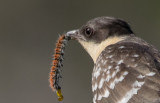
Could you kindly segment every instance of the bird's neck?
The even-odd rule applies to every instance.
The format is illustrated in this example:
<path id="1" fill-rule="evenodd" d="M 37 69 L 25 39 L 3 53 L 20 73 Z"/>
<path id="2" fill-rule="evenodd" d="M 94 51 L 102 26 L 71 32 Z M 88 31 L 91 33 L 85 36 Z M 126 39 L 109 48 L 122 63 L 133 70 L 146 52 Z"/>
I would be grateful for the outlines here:
<path id="1" fill-rule="evenodd" d="M 119 37 L 120 36 L 113 36 L 115 37 L 110 37 L 100 43 L 88 42 L 80 40 L 79 41 L 80 43 L 89 54 L 93 60 L 94 63 L 96 63 L 96 61 L 101 52 L 108 46 L 112 44 L 114 44 L 125 39 L 127 36 L 123 36 Z"/>

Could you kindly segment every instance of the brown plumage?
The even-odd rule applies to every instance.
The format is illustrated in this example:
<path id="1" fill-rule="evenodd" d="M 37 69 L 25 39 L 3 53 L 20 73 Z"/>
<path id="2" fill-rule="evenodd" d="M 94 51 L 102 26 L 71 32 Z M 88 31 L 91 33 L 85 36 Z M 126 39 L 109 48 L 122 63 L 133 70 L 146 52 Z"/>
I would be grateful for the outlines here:
<path id="1" fill-rule="evenodd" d="M 160 67 L 160 63 L 158 62 L 160 59 L 158 56 L 160 56 L 160 55 L 159 51 L 155 49 L 152 45 L 150 45 L 144 41 L 136 37 L 129 37 L 124 40 L 117 43 L 109 46 L 105 48 L 98 58 L 94 68 L 93 70 L 92 81 L 92 85 L 94 89 L 96 84 L 97 86 L 98 84 L 97 88 L 93 90 L 94 98 L 94 103 L 160 103 L 160 70 L 159 72 Z M 100 75 L 96 76 L 96 71 L 97 73 L 99 69 Z M 104 78 L 107 82 L 100 83 Z M 106 96 L 105 97 L 107 91 L 108 95 Z M 99 85 L 102 85 L 101 88 Z M 96 97 L 94 96 L 97 95 Z"/>

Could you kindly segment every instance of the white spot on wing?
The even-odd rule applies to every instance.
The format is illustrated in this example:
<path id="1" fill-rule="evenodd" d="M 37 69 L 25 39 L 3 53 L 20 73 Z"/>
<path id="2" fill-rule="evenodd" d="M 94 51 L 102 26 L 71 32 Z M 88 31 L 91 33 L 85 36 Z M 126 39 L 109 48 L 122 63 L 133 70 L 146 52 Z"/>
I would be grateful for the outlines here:
<path id="1" fill-rule="evenodd" d="M 106 80 L 108 83 L 111 78 L 112 78 L 120 71 L 119 66 L 115 66 L 117 67 L 115 69 L 117 70 L 113 72 L 111 76 L 110 73 L 110 71 L 108 69 L 107 74 Z"/>
<path id="2" fill-rule="evenodd" d="M 108 97 L 110 93 L 109 92 L 107 88 L 104 93 L 103 97 L 107 98 Z"/>
<path id="3" fill-rule="evenodd" d="M 112 55 L 111 55 L 107 58 L 112 58 L 114 56 Z"/>
<path id="4" fill-rule="evenodd" d="M 128 73 L 126 70 L 123 74 L 123 75 L 127 75 Z"/>
<path id="5" fill-rule="evenodd" d="M 96 100 L 93 99 L 93 103 L 96 103 Z"/>
<path id="6" fill-rule="evenodd" d="M 96 103 L 97 95 L 96 93 L 93 98 L 93 103 Z"/>
<path id="7" fill-rule="evenodd" d="M 103 65 L 105 65 L 107 61 L 105 60 L 103 63 Z"/>
<path id="8" fill-rule="evenodd" d="M 102 98 L 102 94 L 101 96 L 99 93 L 98 98 L 97 100 L 101 100 Z"/>
<path id="9" fill-rule="evenodd" d="M 109 69 L 107 72 L 107 75 L 111 74 L 110 73 Z"/>
<path id="10" fill-rule="evenodd" d="M 118 69 L 115 69 L 117 70 L 112 73 L 112 78 L 116 76 L 115 75 L 120 71 L 119 67 Z"/>
<path id="11" fill-rule="evenodd" d="M 105 78 L 101 78 L 98 88 L 101 89 L 103 85 L 105 80 L 103 79 Z"/>
<path id="12" fill-rule="evenodd" d="M 108 66 L 108 69 L 111 69 L 112 67 L 113 66 Z"/>
<path id="13" fill-rule="evenodd" d="M 133 87 L 139 87 L 139 88 L 145 83 L 143 82 L 138 82 L 137 80 L 133 83 Z"/>
<path id="14" fill-rule="evenodd" d="M 121 60 L 117 63 L 120 64 L 124 63 L 123 62 L 123 60 Z"/>
<path id="15" fill-rule="evenodd" d="M 107 53 L 111 53 L 113 51 L 109 50 L 108 49 Z"/>
<path id="16" fill-rule="evenodd" d="M 100 74 L 101 68 L 96 68 L 96 71 L 94 73 L 94 77 L 98 78 L 98 77 Z"/>
<path id="17" fill-rule="evenodd" d="M 105 61 L 102 59 L 101 62 L 102 63 Z"/>
<path id="18" fill-rule="evenodd" d="M 115 69 L 119 69 L 119 66 L 116 66 Z"/>
<path id="19" fill-rule="evenodd" d="M 119 47 L 120 49 L 125 48 L 125 46 L 121 46 Z"/>
<path id="20" fill-rule="evenodd" d="M 140 75 L 136 78 L 142 79 L 146 76 Z"/>
<path id="21" fill-rule="evenodd" d="M 133 57 L 139 57 L 139 55 L 138 54 L 134 54 Z"/>
<path id="22" fill-rule="evenodd" d="M 113 72 L 112 75 L 112 79 L 116 74 L 116 72 Z"/>
<path id="23" fill-rule="evenodd" d="M 92 83 L 92 91 L 94 92 L 97 88 L 98 86 L 96 82 L 94 85 Z"/>
<path id="24" fill-rule="evenodd" d="M 132 84 L 132 89 L 127 92 L 124 96 L 118 103 L 128 103 L 128 102 L 132 97 L 133 95 L 137 94 L 138 90 L 143 86 L 144 82 L 140 82 L 136 81 Z"/>
<path id="25" fill-rule="evenodd" d="M 110 89 L 114 89 L 115 84 L 116 83 L 112 82 L 109 87 Z M 117 81 L 117 79 L 114 80 Z"/>
<path id="26" fill-rule="evenodd" d="M 153 76 L 157 73 L 153 72 L 149 72 L 151 73 L 146 74 L 146 76 Z"/>
<path id="27" fill-rule="evenodd" d="M 111 76 L 109 75 L 107 75 L 106 80 L 108 83 L 111 78 Z"/>
<path id="28" fill-rule="evenodd" d="M 131 99 L 134 94 L 137 94 L 137 91 L 140 89 L 138 88 L 132 88 L 131 90 L 127 92 L 127 94 L 117 103 L 127 103 L 130 99 L 130 97 Z"/>
<path id="29" fill-rule="evenodd" d="M 138 65 L 139 64 L 134 64 L 133 68 L 134 67 L 137 67 Z M 128 64 L 128 66 L 129 66 L 129 65 Z"/>
<path id="30" fill-rule="evenodd" d="M 116 84 L 122 81 L 124 78 L 128 73 L 126 70 L 120 77 L 121 78 L 114 78 L 116 79 L 112 82 L 111 83 L 109 86 L 110 89 L 114 89 L 115 85 Z"/>

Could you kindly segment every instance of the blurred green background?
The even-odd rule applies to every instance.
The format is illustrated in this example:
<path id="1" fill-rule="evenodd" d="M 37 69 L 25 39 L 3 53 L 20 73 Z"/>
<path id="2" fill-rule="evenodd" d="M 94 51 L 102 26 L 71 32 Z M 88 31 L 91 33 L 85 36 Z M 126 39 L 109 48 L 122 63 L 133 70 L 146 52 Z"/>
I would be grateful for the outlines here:
<path id="1" fill-rule="evenodd" d="M 55 43 L 60 34 L 64 33 L 70 30 L 79 28 L 83 24 L 87 21 L 93 18 L 100 16 L 111 16 L 121 18 L 129 22 L 133 30 L 137 36 L 141 37 L 158 48 L 160 48 L 160 11 L 160 0 L 93 0 L 28 0 L 0 0 L 0 68 L 0 103 L 58 103 L 56 94 L 52 92 L 49 87 L 48 78 L 48 73 L 50 72 L 50 68 L 52 60 L 53 51 L 55 47 Z M 93 66 L 93 62 L 89 56 L 79 44 L 75 41 L 70 41 L 66 48 L 65 61 L 62 63 L 64 64 L 63 71 L 63 77 L 61 80 L 61 85 L 63 90 L 64 100 L 62 103 L 92 103 L 91 82 L 91 74 Z"/>

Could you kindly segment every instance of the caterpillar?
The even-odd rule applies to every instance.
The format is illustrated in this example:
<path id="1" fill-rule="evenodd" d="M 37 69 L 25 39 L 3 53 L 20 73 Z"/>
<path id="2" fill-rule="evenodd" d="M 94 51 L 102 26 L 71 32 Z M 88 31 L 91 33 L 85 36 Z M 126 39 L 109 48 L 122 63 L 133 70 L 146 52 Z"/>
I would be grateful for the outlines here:
<path id="1" fill-rule="evenodd" d="M 62 78 L 61 72 L 62 72 L 61 68 L 63 65 L 62 66 L 62 62 L 64 59 L 64 52 L 65 46 L 70 39 L 70 37 L 63 34 L 64 35 L 61 35 L 57 41 L 55 51 L 53 52 L 55 52 L 53 56 L 53 60 L 50 73 L 49 76 L 49 80 L 51 89 L 54 91 L 56 91 L 58 98 L 59 101 L 62 101 L 63 100 L 63 96 L 61 92 L 61 88 L 59 84 L 59 79 Z"/>

